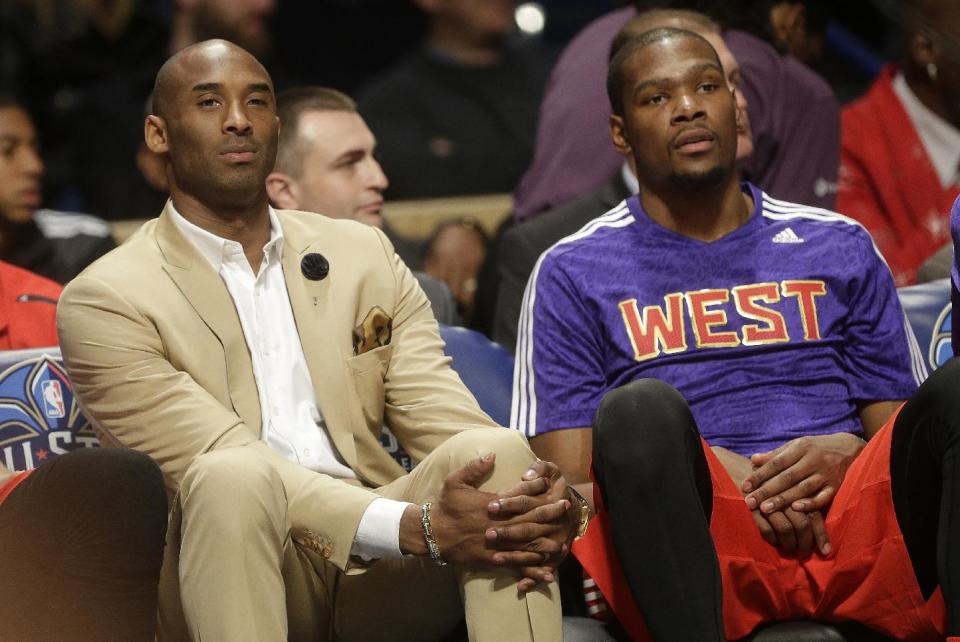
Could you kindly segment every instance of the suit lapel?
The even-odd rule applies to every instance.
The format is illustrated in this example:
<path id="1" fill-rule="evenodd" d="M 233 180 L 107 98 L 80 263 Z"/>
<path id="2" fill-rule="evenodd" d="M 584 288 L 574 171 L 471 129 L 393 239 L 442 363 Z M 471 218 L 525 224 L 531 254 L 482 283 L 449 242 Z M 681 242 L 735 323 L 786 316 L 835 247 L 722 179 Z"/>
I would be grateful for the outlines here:
<path id="1" fill-rule="evenodd" d="M 226 358 L 226 369 L 231 399 L 235 410 L 244 422 L 258 436 L 261 430 L 261 409 L 249 351 L 235 306 L 223 281 L 213 268 L 180 233 L 170 216 L 168 204 L 158 221 L 156 231 L 157 240 L 166 260 L 163 267 L 185 297 L 222 344 Z"/>
<path id="2" fill-rule="evenodd" d="M 303 256 L 313 251 L 330 257 L 330 251 L 324 251 L 322 241 L 311 244 L 296 234 L 296 226 L 284 225 L 283 271 L 298 332 L 318 404 L 330 435 L 340 455 L 353 470 L 358 471 L 356 449 L 349 411 L 348 375 L 345 364 L 346 351 L 350 343 L 350 335 L 336 332 L 344 325 L 336 318 L 338 307 L 332 297 L 332 285 L 338 277 L 335 266 L 331 266 L 330 274 L 324 279 L 317 281 L 307 279 L 302 273 L 300 265 Z M 281 223 L 286 222 L 281 214 Z"/>

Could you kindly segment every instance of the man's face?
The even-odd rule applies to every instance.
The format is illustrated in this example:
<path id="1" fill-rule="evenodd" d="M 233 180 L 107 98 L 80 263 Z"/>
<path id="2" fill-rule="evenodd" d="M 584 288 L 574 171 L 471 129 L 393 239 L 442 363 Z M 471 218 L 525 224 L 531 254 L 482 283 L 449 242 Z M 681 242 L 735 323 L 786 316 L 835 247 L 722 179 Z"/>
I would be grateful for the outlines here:
<path id="1" fill-rule="evenodd" d="M 381 210 L 383 203 L 383 192 L 389 183 L 374 155 L 376 140 L 358 113 L 345 111 L 309 111 L 302 114 L 298 123 L 299 145 L 303 151 L 301 175 L 297 178 L 289 177 L 289 189 L 299 209 L 320 213 L 335 218 L 349 218 L 378 227 L 382 226 Z"/>
<path id="2" fill-rule="evenodd" d="M 41 183 L 44 167 L 39 154 L 35 131 L 29 116 L 19 107 L 0 107 L 0 215 L 9 220 L 21 222 L 30 220 L 41 203 Z"/>
<path id="3" fill-rule="evenodd" d="M 624 104 L 622 117 L 613 116 L 611 120 L 615 143 L 621 152 L 634 155 L 641 184 L 669 186 L 675 189 L 697 189 L 721 184 L 732 172 L 735 159 L 737 131 L 734 99 L 718 60 L 708 44 L 694 37 L 675 36 L 636 50 L 624 62 Z"/>
<path id="4" fill-rule="evenodd" d="M 247 204 L 264 189 L 263 182 L 275 163 L 279 122 L 276 114 L 272 85 L 268 75 L 251 55 L 222 43 L 214 43 L 184 58 L 177 69 L 176 81 L 170 90 L 162 120 L 166 135 L 165 143 L 158 146 L 147 137 L 153 152 L 168 152 L 175 188 L 211 206 L 239 207 Z"/>

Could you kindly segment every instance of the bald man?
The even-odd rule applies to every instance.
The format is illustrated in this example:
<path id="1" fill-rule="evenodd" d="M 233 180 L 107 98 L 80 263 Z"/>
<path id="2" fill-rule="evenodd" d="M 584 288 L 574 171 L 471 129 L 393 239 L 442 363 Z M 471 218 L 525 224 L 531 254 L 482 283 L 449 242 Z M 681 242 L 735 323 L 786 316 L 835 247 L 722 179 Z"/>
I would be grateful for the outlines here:
<path id="1" fill-rule="evenodd" d="M 131 447 L 151 455 L 161 467 L 173 504 L 162 582 L 159 638 L 205 640 L 443 640 L 465 614 L 468 632 L 474 640 L 557 640 L 560 635 L 560 607 L 553 574 L 584 518 L 582 498 L 571 492 L 555 466 L 537 460 L 522 437 L 497 427 L 481 410 L 449 366 L 427 300 L 380 230 L 357 222 L 274 210 L 268 203 L 265 180 L 276 158 L 278 125 L 271 79 L 255 57 L 228 42 L 215 40 L 188 47 L 168 60 L 157 75 L 154 110 L 144 124 L 149 149 L 166 157 L 171 199 L 158 219 L 149 222 L 125 244 L 79 276 L 64 292 L 57 318 L 64 359 L 82 406 L 108 444 Z M 385 423 L 419 465 L 407 475 L 378 442 Z"/>

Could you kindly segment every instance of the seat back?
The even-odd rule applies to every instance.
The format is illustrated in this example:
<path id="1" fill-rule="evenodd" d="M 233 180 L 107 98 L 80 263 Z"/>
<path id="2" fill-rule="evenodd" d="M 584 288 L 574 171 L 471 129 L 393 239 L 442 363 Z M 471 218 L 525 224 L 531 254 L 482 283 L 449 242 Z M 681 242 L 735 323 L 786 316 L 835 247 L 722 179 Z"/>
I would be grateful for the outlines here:
<path id="1" fill-rule="evenodd" d="M 78 448 L 97 447 L 99 443 L 90 424 L 80 411 L 74 396 L 72 386 L 63 367 L 59 347 L 0 352 L 0 462 L 13 470 L 31 469 L 56 456 Z"/>
<path id="2" fill-rule="evenodd" d="M 513 358 L 505 349 L 478 332 L 464 328 L 440 324 L 440 333 L 445 343 L 445 354 L 451 358 L 453 368 L 476 399 L 481 408 L 496 422 L 505 427 L 509 421 L 512 389 Z M 388 427 L 384 426 L 381 436 L 381 444 L 405 470 L 410 471 L 415 464 Z"/>
<path id="3" fill-rule="evenodd" d="M 461 327 L 441 326 L 441 335 L 446 344 L 445 353 L 452 358 L 452 367 L 459 375 L 466 386 L 476 398 L 480 406 L 494 421 L 503 426 L 509 425 L 512 394 L 512 385 L 514 362 L 513 356 L 505 349 L 478 332 Z"/>
<path id="4" fill-rule="evenodd" d="M 900 300 L 910 322 L 928 370 L 933 371 L 953 356 L 951 341 L 951 292 L 950 279 L 942 279 L 928 283 L 900 288 L 898 292 Z"/>

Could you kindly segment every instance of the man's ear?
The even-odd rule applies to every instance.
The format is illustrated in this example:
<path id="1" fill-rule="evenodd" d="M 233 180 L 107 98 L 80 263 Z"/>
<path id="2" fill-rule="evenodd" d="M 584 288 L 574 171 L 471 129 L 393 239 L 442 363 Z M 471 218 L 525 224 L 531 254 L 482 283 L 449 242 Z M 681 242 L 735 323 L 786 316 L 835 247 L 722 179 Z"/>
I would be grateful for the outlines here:
<path id="1" fill-rule="evenodd" d="M 613 113 L 609 118 L 608 124 L 609 124 L 610 135 L 614 146 L 620 154 L 628 157 L 632 156 L 632 148 L 626 138 L 624 128 L 623 118 Z"/>
<path id="2" fill-rule="evenodd" d="M 144 139 L 147 146 L 152 153 L 162 154 L 169 151 L 168 133 L 164 119 L 155 115 L 148 115 L 145 120 L 144 127 Z"/>
<path id="3" fill-rule="evenodd" d="M 300 209 L 299 199 L 296 196 L 296 185 L 294 180 L 287 175 L 281 172 L 274 171 L 269 174 L 266 179 L 266 188 L 270 202 L 275 208 L 296 210 Z"/>

